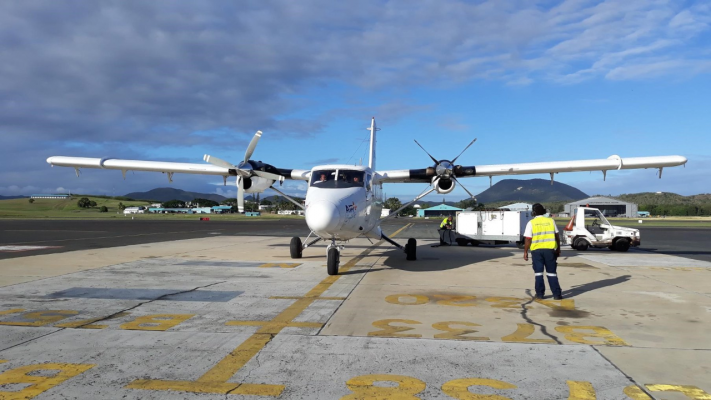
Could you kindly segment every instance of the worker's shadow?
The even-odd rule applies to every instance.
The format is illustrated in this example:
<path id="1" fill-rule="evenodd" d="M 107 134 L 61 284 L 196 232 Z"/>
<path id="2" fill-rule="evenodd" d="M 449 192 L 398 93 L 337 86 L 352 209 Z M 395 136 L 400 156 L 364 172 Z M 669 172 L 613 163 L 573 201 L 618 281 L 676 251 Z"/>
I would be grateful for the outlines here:
<path id="1" fill-rule="evenodd" d="M 628 281 L 631 279 L 631 275 L 624 275 L 615 278 L 605 279 L 600 280 L 579 285 L 563 291 L 564 298 L 574 297 L 581 294 L 591 291 L 623 283 Z"/>

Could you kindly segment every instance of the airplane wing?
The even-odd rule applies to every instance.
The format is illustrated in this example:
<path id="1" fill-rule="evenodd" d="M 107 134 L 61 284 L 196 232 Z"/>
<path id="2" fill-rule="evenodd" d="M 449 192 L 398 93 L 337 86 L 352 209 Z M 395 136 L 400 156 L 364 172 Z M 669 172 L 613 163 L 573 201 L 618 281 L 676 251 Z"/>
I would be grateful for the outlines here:
<path id="1" fill-rule="evenodd" d="M 660 169 L 660 178 L 662 168 L 683 165 L 688 161 L 684 156 L 665 156 L 624 158 L 614 155 L 605 159 L 527 163 L 469 166 L 453 165 L 447 172 L 457 178 L 463 177 L 484 176 L 488 177 L 510 175 L 521 175 L 547 173 L 551 174 L 563 172 L 598 171 L 605 173 L 610 170 L 651 168 Z M 443 176 L 442 172 L 448 169 L 437 166 L 424 169 L 378 171 L 378 181 L 385 183 L 397 183 L 430 182 L 436 176 Z"/>
<path id="2" fill-rule="evenodd" d="M 143 171 L 167 173 L 171 179 L 173 173 L 202 174 L 200 175 L 232 176 L 243 175 L 240 169 L 219 166 L 211 164 L 182 163 L 170 162 L 112 159 L 108 158 L 94 158 L 74 157 L 55 156 L 47 158 L 47 163 L 53 166 L 72 167 L 78 170 L 82 168 L 89 168 L 115 170 L 121 170 L 125 175 L 126 171 Z M 258 176 L 262 173 L 282 176 L 286 179 L 308 180 L 310 171 L 306 170 L 286 169 L 279 169 L 267 164 L 255 163 L 254 174 Z"/>

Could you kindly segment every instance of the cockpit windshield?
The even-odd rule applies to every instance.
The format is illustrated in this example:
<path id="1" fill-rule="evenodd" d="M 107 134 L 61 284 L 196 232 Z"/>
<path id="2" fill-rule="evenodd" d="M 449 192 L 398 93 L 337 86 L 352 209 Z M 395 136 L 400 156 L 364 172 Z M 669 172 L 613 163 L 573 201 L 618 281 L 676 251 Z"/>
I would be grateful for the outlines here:
<path id="1" fill-rule="evenodd" d="M 360 187 L 364 187 L 364 171 L 346 170 L 316 170 L 312 172 L 310 186 L 321 188 L 339 188 Z"/>

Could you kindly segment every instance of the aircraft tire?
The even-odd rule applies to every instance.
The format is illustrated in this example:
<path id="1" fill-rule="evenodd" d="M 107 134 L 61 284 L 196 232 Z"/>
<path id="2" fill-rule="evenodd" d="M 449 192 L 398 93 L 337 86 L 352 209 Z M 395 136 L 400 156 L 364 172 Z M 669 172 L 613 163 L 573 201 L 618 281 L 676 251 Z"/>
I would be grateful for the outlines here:
<path id="1" fill-rule="evenodd" d="M 302 258 L 302 252 L 303 248 L 301 240 L 299 237 L 292 237 L 290 245 L 290 254 L 292 259 L 295 259 Z"/>
<path id="2" fill-rule="evenodd" d="M 466 239 L 462 238 L 457 238 L 456 241 L 459 246 L 466 246 L 468 245 L 468 241 Z"/>
<path id="3" fill-rule="evenodd" d="M 417 247 L 416 239 L 412 238 L 410 238 L 405 246 L 406 260 L 416 260 L 416 245 Z"/>
<path id="4" fill-rule="evenodd" d="M 336 248 L 332 248 L 328 250 L 327 257 L 327 269 L 328 275 L 338 275 L 339 263 L 339 253 Z"/>
<path id="5" fill-rule="evenodd" d="M 614 247 L 615 250 L 620 252 L 624 252 L 628 251 L 630 247 L 630 244 L 629 240 L 625 239 L 620 239 L 615 242 Z"/>

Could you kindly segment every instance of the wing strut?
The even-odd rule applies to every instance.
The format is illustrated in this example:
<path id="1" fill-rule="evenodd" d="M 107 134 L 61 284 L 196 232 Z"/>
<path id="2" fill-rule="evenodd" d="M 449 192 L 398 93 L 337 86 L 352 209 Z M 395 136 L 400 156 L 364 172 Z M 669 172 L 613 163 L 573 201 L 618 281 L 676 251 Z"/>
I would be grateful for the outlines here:
<path id="1" fill-rule="evenodd" d="M 384 218 L 381 218 L 380 221 L 382 221 L 392 217 L 396 215 L 405 208 L 434 191 L 436 190 L 434 187 L 433 188 L 429 188 L 424 192 L 419 195 L 411 201 L 402 206 L 401 207 Z"/>
<path id="2" fill-rule="evenodd" d="M 274 187 L 274 186 L 269 187 L 284 197 L 288 200 L 296 205 L 302 209 L 306 210 L 305 209 L 304 205 L 303 205 L 290 197 Z"/>

